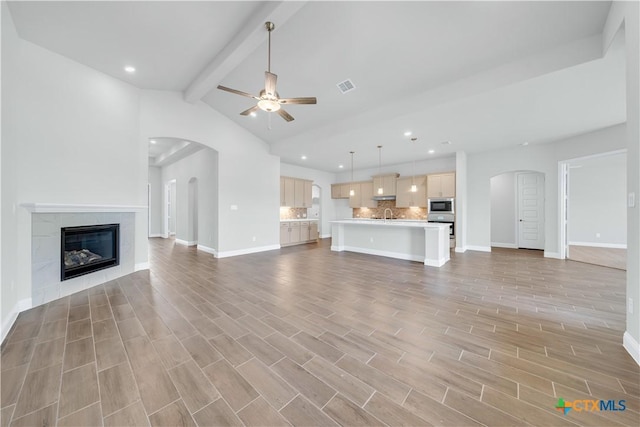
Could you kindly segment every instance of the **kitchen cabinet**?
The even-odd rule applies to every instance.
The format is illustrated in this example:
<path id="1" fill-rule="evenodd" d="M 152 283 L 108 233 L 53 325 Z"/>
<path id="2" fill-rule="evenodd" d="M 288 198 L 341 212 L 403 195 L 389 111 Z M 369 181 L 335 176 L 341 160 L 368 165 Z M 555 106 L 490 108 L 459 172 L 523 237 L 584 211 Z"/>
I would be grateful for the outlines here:
<path id="1" fill-rule="evenodd" d="M 372 199 L 373 195 L 373 184 L 372 180 L 367 182 L 358 182 L 353 184 L 353 186 L 355 193 L 354 195 L 349 197 L 349 203 L 350 207 L 354 208 L 367 207 L 372 208 L 377 207 L 377 201 Z"/>
<path id="2" fill-rule="evenodd" d="M 436 198 L 440 197 L 453 198 L 455 197 L 455 175 L 454 171 L 449 173 L 435 174 L 431 174 L 427 176 L 427 198 Z"/>
<path id="3" fill-rule="evenodd" d="M 338 199 L 342 198 L 341 195 L 341 185 L 343 184 L 332 184 L 331 187 L 331 198 L 334 199 Z"/>
<path id="4" fill-rule="evenodd" d="M 290 231 L 290 239 L 289 243 L 292 244 L 298 243 L 301 241 L 300 226 L 301 222 L 291 222 L 289 227 Z"/>
<path id="5" fill-rule="evenodd" d="M 280 244 L 282 245 L 286 245 L 290 243 L 290 223 L 286 222 L 281 222 L 280 225 Z"/>
<path id="6" fill-rule="evenodd" d="M 304 221 L 306 222 L 301 222 L 299 223 L 300 227 L 299 228 L 300 236 L 299 241 L 309 241 L 310 239 L 310 235 L 309 222 Z"/>
<path id="7" fill-rule="evenodd" d="M 291 245 L 310 242 L 317 241 L 318 237 L 318 226 L 317 221 L 286 221 L 280 223 L 280 242 L 281 246 Z"/>
<path id="8" fill-rule="evenodd" d="M 295 207 L 295 182 L 294 178 L 285 177 L 281 177 L 281 206 L 286 207 Z"/>
<path id="9" fill-rule="evenodd" d="M 426 176 L 417 176 L 415 177 L 409 177 L 397 179 L 396 207 L 427 207 Z M 411 186 L 415 183 L 417 188 L 417 192 L 411 192 Z"/>
<path id="10" fill-rule="evenodd" d="M 360 183 L 361 198 L 361 203 L 360 207 L 376 208 L 378 204 L 376 200 L 373 200 L 374 192 L 374 187 L 372 181 L 369 181 Z"/>
<path id="11" fill-rule="evenodd" d="M 352 187 L 351 183 L 339 183 L 337 184 L 332 184 L 331 191 L 331 195 L 332 199 L 350 199 L 350 191 Z"/>
<path id="12" fill-rule="evenodd" d="M 396 181 L 400 174 L 395 174 L 379 175 L 373 177 L 373 189 L 375 196 L 396 196 Z M 377 192 L 380 187 L 384 188 L 382 195 Z"/>
<path id="13" fill-rule="evenodd" d="M 280 203 L 281 207 L 304 207 L 308 208 L 312 206 L 312 181 L 305 180 L 288 177 L 281 177 L 280 192 L 281 190 Z"/>

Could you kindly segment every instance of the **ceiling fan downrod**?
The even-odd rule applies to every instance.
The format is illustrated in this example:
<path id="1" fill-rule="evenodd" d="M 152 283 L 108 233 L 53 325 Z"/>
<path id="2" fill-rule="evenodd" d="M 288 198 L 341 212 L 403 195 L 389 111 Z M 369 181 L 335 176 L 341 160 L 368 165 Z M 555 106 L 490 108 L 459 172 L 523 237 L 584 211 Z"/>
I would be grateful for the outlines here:
<path id="1" fill-rule="evenodd" d="M 271 52 L 271 33 L 275 28 L 275 24 L 269 21 L 268 20 L 265 24 L 265 28 L 267 29 L 268 33 L 268 70 L 266 71 L 270 72 Z"/>

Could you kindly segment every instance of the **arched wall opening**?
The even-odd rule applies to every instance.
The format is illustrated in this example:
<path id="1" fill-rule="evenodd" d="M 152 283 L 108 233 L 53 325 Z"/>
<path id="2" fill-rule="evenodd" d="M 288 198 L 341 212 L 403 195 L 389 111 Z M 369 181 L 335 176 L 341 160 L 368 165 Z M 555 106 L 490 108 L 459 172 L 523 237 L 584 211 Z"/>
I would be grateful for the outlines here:
<path id="1" fill-rule="evenodd" d="M 198 142 L 174 137 L 154 137 L 155 145 L 162 143 L 166 145 L 161 153 L 149 158 L 149 183 L 151 190 L 149 207 L 150 229 L 150 237 L 175 237 L 175 243 L 190 246 L 196 246 L 206 252 L 215 253 L 218 243 L 218 152 Z M 157 186 L 161 191 L 153 191 Z M 163 227 L 158 231 L 158 224 Z"/>

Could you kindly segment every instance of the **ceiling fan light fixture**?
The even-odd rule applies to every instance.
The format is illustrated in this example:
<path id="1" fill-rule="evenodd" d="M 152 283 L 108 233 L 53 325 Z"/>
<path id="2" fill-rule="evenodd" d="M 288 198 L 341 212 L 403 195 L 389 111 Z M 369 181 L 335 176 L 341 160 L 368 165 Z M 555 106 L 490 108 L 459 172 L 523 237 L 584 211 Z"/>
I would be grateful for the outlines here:
<path id="1" fill-rule="evenodd" d="M 416 191 L 417 193 L 417 186 L 416 184 L 412 184 L 411 187 L 410 191 L 415 193 Z"/>
<path id="2" fill-rule="evenodd" d="M 280 105 L 277 101 L 267 99 L 263 99 L 257 102 L 257 104 L 260 109 L 267 112 L 275 112 L 279 110 L 280 110 L 281 106 Z"/>

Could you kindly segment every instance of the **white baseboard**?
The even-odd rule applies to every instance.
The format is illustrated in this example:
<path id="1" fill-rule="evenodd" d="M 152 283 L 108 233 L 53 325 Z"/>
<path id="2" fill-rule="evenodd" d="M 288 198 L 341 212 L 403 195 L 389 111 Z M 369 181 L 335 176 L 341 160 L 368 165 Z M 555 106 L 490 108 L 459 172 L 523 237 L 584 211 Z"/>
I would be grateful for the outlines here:
<path id="1" fill-rule="evenodd" d="M 134 270 L 135 272 L 143 270 L 149 270 L 150 268 L 150 263 L 148 262 L 145 262 L 141 263 L 136 263 L 134 266 Z"/>
<path id="2" fill-rule="evenodd" d="M 465 248 L 465 250 L 479 251 L 484 252 L 491 252 L 491 247 L 489 246 L 481 246 L 471 245 L 467 245 Z"/>
<path id="3" fill-rule="evenodd" d="M 573 246 L 585 246 L 589 247 L 610 248 L 623 249 L 627 249 L 627 245 L 625 244 L 615 244 L 603 243 L 583 242 L 569 242 L 568 245 Z"/>
<path id="4" fill-rule="evenodd" d="M 323 234 L 319 236 L 322 239 L 326 238 L 330 238 L 331 236 L 330 232 L 329 234 Z"/>
<path id="5" fill-rule="evenodd" d="M 178 244 L 186 246 L 195 246 L 197 245 L 197 241 L 188 241 L 181 239 L 176 238 L 175 241 L 176 244 Z"/>
<path id="6" fill-rule="evenodd" d="M 495 242 L 491 242 L 491 247 L 506 248 L 512 249 L 516 249 L 519 247 L 514 243 L 505 243 Z"/>
<path id="7" fill-rule="evenodd" d="M 547 258 L 562 259 L 559 252 L 554 252 L 544 251 L 544 257 Z"/>
<path id="8" fill-rule="evenodd" d="M 454 250 L 457 253 L 464 253 L 466 252 L 466 248 L 464 247 L 460 247 L 456 246 Z"/>
<path id="9" fill-rule="evenodd" d="M 631 356 L 635 360 L 638 365 L 640 365 L 640 346 L 638 342 L 633 338 L 629 332 L 625 332 L 623 336 L 623 346 Z"/>
<path id="10" fill-rule="evenodd" d="M 215 249 L 199 244 L 197 244 L 197 250 L 202 251 L 206 253 L 212 254 L 212 255 L 216 256 L 217 251 Z"/>
<path id="11" fill-rule="evenodd" d="M 272 245 L 243 249 L 231 251 L 217 252 L 216 258 L 224 258 L 229 257 L 249 254 L 267 251 L 273 250 L 280 249 L 280 244 L 276 245 Z"/>
<path id="12" fill-rule="evenodd" d="M 158 238 L 165 237 L 165 235 L 161 233 L 155 233 L 153 234 L 149 234 L 148 238 Z"/>
<path id="13" fill-rule="evenodd" d="M 8 333 L 15 322 L 19 313 L 28 309 L 32 308 L 32 298 L 27 298 L 21 300 L 17 302 L 11 311 L 2 322 L 1 332 L 1 337 L 0 342 L 4 342 L 5 339 Z"/>

